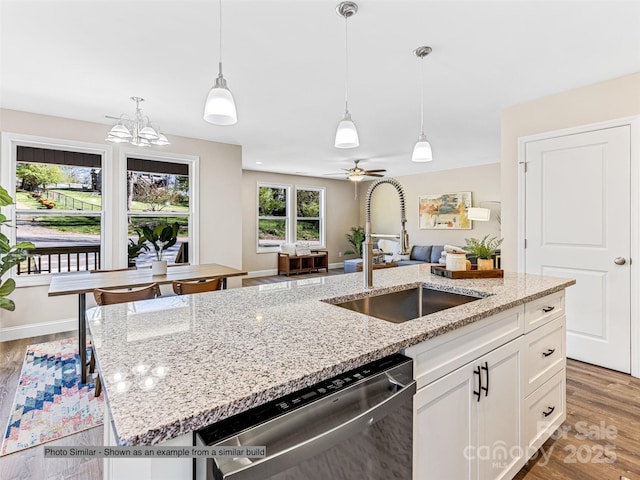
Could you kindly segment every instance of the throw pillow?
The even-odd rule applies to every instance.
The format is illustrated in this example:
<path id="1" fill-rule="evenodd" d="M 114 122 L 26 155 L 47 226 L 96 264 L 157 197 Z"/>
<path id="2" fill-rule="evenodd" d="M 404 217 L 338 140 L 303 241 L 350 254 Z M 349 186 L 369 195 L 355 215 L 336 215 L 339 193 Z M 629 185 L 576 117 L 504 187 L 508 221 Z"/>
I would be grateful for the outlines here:
<path id="1" fill-rule="evenodd" d="M 444 249 L 444 245 L 434 245 L 432 246 L 431 255 L 431 259 L 430 263 L 438 263 Z"/>

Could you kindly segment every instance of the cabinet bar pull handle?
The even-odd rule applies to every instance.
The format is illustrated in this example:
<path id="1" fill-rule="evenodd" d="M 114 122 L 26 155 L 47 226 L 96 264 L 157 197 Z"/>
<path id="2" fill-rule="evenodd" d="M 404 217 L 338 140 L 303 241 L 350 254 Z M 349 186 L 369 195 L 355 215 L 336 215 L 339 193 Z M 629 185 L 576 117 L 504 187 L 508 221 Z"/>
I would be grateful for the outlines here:
<path id="1" fill-rule="evenodd" d="M 549 406 L 547 410 L 548 411 L 542 412 L 545 418 L 552 414 L 555 409 L 555 406 Z"/>
<path id="2" fill-rule="evenodd" d="M 481 385 L 481 390 L 484 390 L 485 392 L 485 397 L 489 396 L 488 395 L 489 389 L 489 374 L 488 361 L 487 363 L 486 361 L 484 366 L 482 366 L 482 370 L 485 370 L 486 372 L 486 387 L 482 387 Z"/>
<path id="3" fill-rule="evenodd" d="M 475 368 L 474 371 L 474 375 L 478 375 L 478 381 L 479 387 L 478 392 L 474 390 L 473 394 L 478 396 L 477 397 L 477 402 L 479 402 L 481 397 L 481 391 L 483 388 L 482 386 L 481 369 L 479 365 L 476 370 Z"/>
<path id="4" fill-rule="evenodd" d="M 555 306 L 549 306 L 547 307 L 543 307 L 542 310 L 545 314 L 546 313 L 550 312 L 555 309 Z"/>
<path id="5" fill-rule="evenodd" d="M 547 351 L 542 353 L 543 357 L 547 357 L 551 355 L 555 352 L 555 349 L 548 349 Z"/>

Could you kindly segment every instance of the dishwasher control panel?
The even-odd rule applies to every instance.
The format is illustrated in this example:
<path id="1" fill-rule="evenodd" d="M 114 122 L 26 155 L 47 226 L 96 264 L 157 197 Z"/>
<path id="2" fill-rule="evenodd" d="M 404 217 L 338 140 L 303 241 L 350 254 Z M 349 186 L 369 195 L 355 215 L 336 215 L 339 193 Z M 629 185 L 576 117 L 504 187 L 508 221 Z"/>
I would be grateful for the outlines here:
<path id="1" fill-rule="evenodd" d="M 265 422 L 352 386 L 380 373 L 406 363 L 411 363 L 412 359 L 400 354 L 395 354 L 364 365 L 288 395 L 282 397 L 223 420 L 198 432 L 205 445 L 213 445 L 244 430 Z M 393 379 L 402 385 L 412 381 L 412 377 L 399 378 Z"/>

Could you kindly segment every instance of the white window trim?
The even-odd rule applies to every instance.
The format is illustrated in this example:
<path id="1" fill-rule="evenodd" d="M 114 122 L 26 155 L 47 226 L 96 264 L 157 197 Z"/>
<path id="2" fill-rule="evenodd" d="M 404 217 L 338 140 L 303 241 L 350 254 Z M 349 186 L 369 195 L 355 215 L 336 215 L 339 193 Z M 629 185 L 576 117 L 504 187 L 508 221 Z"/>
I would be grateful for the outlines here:
<path id="1" fill-rule="evenodd" d="M 325 215 L 326 213 L 325 209 L 326 199 L 326 187 L 320 187 L 300 185 L 295 185 L 295 212 L 291 238 L 296 242 L 306 240 L 297 240 L 297 223 L 298 219 L 297 212 L 297 193 L 299 190 L 310 191 L 317 191 L 321 192 L 320 199 L 320 210 L 319 214 L 320 226 L 320 242 L 309 242 L 311 247 L 318 248 L 326 248 L 326 219 Z M 302 219 L 306 219 L 306 217 L 299 217 Z M 308 218 L 314 220 L 317 218 Z"/>
<path id="2" fill-rule="evenodd" d="M 281 248 L 281 243 L 276 246 L 268 247 L 260 246 L 259 241 L 259 222 L 260 218 L 259 211 L 259 191 L 261 187 L 268 187 L 272 188 L 285 189 L 287 198 L 286 205 L 286 221 L 285 240 L 283 243 L 291 243 L 292 236 L 291 235 L 292 215 L 292 185 L 288 184 L 282 184 L 262 182 L 257 182 L 255 203 L 256 207 L 256 213 L 255 217 L 256 225 L 255 235 L 256 249 L 257 253 L 279 252 Z"/>
<path id="3" fill-rule="evenodd" d="M 111 146 L 77 141 L 13 133 L 9 132 L 2 132 L 1 136 L 2 150 L 2 161 L 0 165 L 0 183 L 7 191 L 15 201 L 16 196 L 15 179 L 17 147 L 22 146 L 47 149 L 73 151 L 100 155 L 102 159 L 102 202 L 103 206 L 101 216 L 101 258 L 104 266 L 110 266 L 113 261 L 113 248 L 104 244 L 107 239 L 113 239 L 113 212 L 111 192 L 113 191 L 113 151 Z M 29 276 L 18 276 L 12 268 L 10 275 L 15 279 L 17 287 L 24 287 L 42 285 L 49 285 L 51 278 L 51 274 L 44 274 Z M 3 212 L 9 220 L 11 224 L 15 224 L 16 214 L 15 204 L 3 208 Z M 3 232 L 10 240 L 11 245 L 16 243 L 16 233 L 15 228 L 3 226 Z"/>
<path id="4" fill-rule="evenodd" d="M 124 207 L 120 209 L 118 222 L 120 234 L 120 240 L 117 244 L 119 248 L 116 257 L 118 261 L 118 267 L 125 267 L 127 256 L 127 232 L 128 228 L 127 221 L 127 184 L 126 180 L 127 170 L 127 159 L 131 157 L 155 161 L 187 164 L 189 168 L 189 202 L 190 210 L 188 218 L 189 231 L 188 235 L 189 249 L 189 262 L 194 265 L 199 264 L 199 217 L 199 156 L 188 155 L 156 151 L 143 151 L 131 148 L 120 148 L 119 155 L 119 174 L 120 180 L 119 203 Z M 169 213 L 150 212 L 149 216 L 165 216 Z"/>

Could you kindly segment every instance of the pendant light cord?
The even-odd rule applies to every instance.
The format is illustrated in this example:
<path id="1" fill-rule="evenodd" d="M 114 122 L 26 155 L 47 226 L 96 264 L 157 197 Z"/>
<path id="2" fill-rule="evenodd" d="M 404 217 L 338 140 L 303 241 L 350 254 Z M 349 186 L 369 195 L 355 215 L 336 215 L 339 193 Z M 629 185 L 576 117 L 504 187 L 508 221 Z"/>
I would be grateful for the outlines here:
<path id="1" fill-rule="evenodd" d="M 219 0 L 219 74 L 222 75 L 222 0 Z"/>
<path id="2" fill-rule="evenodd" d="M 424 135 L 424 57 L 422 57 L 421 60 L 421 115 L 421 135 Z"/>
<path id="3" fill-rule="evenodd" d="M 348 62 L 348 16 L 345 16 L 345 110 L 348 114 L 348 77 L 349 73 Z"/>

